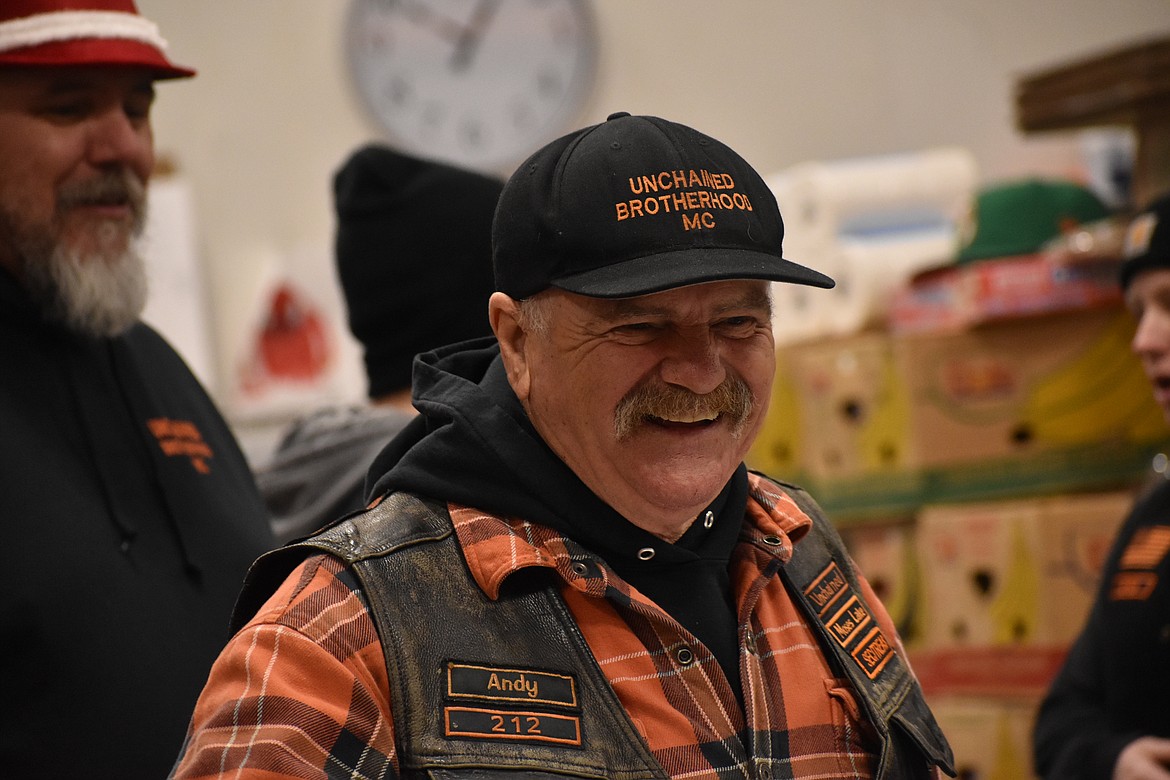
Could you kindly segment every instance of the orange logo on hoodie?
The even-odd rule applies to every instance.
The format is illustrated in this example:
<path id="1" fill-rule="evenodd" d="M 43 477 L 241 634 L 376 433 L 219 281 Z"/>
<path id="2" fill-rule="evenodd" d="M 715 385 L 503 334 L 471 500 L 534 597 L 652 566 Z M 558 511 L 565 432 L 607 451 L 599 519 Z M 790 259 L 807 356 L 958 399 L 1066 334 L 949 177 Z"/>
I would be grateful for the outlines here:
<path id="1" fill-rule="evenodd" d="M 200 432 L 193 422 L 163 418 L 154 418 L 147 421 L 149 429 L 156 438 L 162 451 L 168 456 L 181 456 L 188 457 L 196 471 L 202 474 L 211 473 L 207 461 L 213 457 L 213 451 L 204 441 Z"/>
<path id="2" fill-rule="evenodd" d="M 1149 598 L 1158 582 L 1158 575 L 1154 572 L 1170 549 L 1170 526 L 1153 526 L 1136 532 L 1123 553 L 1119 566 L 1119 570 L 1114 576 L 1110 593 L 1111 600 L 1144 600 Z"/>

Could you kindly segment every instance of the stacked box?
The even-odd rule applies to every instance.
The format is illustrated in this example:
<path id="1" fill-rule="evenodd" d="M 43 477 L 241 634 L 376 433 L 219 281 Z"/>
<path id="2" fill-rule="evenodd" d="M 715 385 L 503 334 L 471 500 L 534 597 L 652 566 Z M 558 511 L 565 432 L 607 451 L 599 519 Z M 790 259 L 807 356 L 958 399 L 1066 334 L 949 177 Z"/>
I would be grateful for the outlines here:
<path id="1" fill-rule="evenodd" d="M 1099 309 L 997 322 L 954 332 L 893 334 L 874 332 L 787 345 L 778 351 L 778 368 L 769 414 L 748 459 L 749 466 L 808 487 L 832 517 L 850 520 L 910 512 L 922 504 L 1108 488 L 1132 482 L 1149 467 L 1150 458 L 1170 445 L 1170 433 L 1129 344 L 1134 327 L 1131 315 L 1115 306 Z"/>
<path id="2" fill-rule="evenodd" d="M 929 701 L 931 708 L 954 753 L 958 778 L 986 778 L 990 780 L 1027 780 L 1035 777 L 1032 756 L 1032 732 L 1039 702 L 1033 698 L 945 697 Z"/>
<path id="3" fill-rule="evenodd" d="M 909 401 L 905 385 L 895 362 L 891 339 L 885 332 L 867 332 L 849 336 L 792 345 L 787 352 L 787 365 L 791 371 L 797 403 L 801 460 L 811 488 L 825 509 L 835 515 L 854 510 L 882 514 L 917 503 L 921 492 L 921 474 L 912 467 L 916 459 L 909 436 Z"/>
<path id="4" fill-rule="evenodd" d="M 893 518 L 887 522 L 856 524 L 843 528 L 841 534 L 852 559 L 868 581 L 890 615 L 905 646 L 912 647 L 919 639 L 922 631 L 919 601 L 921 594 L 920 574 L 914 546 L 914 530 L 912 518 Z"/>
<path id="5" fill-rule="evenodd" d="M 961 330 L 992 321 L 1098 307 L 1117 307 L 1123 300 L 1117 280 L 1120 260 L 1100 260 L 1091 262 L 1057 263 L 1042 252 L 967 264 L 946 266 L 920 273 L 894 295 L 888 314 L 889 329 L 896 333 Z"/>
<path id="6" fill-rule="evenodd" d="M 924 507 L 917 518 L 916 547 L 924 578 L 922 648 L 934 650 L 995 646 L 1066 647 L 1078 634 L 1094 597 L 1105 555 L 1133 499 L 1130 491 L 1109 492 Z"/>
<path id="7" fill-rule="evenodd" d="M 776 371 L 767 414 L 762 427 L 745 460 L 748 466 L 775 478 L 803 485 L 808 481 L 804 459 L 800 413 L 801 406 L 790 358 L 790 349 L 781 346 L 776 353 Z"/>
<path id="8" fill-rule="evenodd" d="M 1092 601 L 1095 597 L 1104 565 L 1115 536 L 1132 505 L 1134 494 L 1130 491 L 1111 492 L 1056 496 L 1044 499 L 1036 558 L 1043 585 L 1042 592 L 1045 602 L 1054 606 L 1046 612 L 1047 633 L 1053 643 L 1069 642 L 1080 633 Z"/>
<path id="9" fill-rule="evenodd" d="M 894 362 L 891 341 L 885 333 L 872 332 L 807 344 L 792 350 L 791 358 L 799 401 L 807 467 L 814 478 L 823 482 L 903 469 L 913 458 L 906 433 L 910 414 L 906 390 Z"/>
<path id="10" fill-rule="evenodd" d="M 1095 487 L 1130 479 L 1147 466 L 1151 453 L 1165 443 L 1169 432 L 1139 363 L 1128 348 L 1134 331 L 1133 319 L 1124 310 L 1109 308 L 996 323 L 952 333 L 907 334 L 894 338 L 895 357 L 907 387 L 914 466 L 930 474 L 933 501 L 1040 491 L 1050 492 Z"/>

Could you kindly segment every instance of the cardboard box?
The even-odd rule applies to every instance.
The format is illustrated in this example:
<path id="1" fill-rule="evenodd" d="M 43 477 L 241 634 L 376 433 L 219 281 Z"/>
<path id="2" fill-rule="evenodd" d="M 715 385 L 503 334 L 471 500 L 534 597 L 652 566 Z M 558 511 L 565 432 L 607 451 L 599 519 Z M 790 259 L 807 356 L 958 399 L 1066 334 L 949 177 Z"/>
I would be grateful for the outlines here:
<path id="1" fill-rule="evenodd" d="M 1092 602 L 1107 551 L 1134 498 L 1129 490 L 1003 501 L 925 506 L 917 516 L 916 547 L 923 574 L 922 649 L 930 651 L 995 646 L 1067 648 L 1079 633 Z M 990 683 L 999 670 L 992 668 L 986 670 Z"/>
<path id="2" fill-rule="evenodd" d="M 936 649 L 925 649 L 921 646 L 908 650 L 913 668 L 928 699 L 940 695 L 1017 696 L 1026 694 L 1041 696 L 1048 690 L 1065 661 L 1068 651 L 1066 647 L 1009 645 Z"/>
<path id="3" fill-rule="evenodd" d="M 1138 480 L 1155 455 L 1170 445 L 1170 432 L 1130 345 L 1134 327 L 1131 315 L 1116 306 L 988 323 L 956 332 L 893 334 L 879 331 L 786 345 L 778 350 L 778 367 L 769 414 L 747 460 L 751 467 L 807 487 L 833 519 L 848 523 L 915 511 L 921 504 L 992 499 L 1031 494 L 1106 489 Z"/>
<path id="4" fill-rule="evenodd" d="M 1122 491 L 1055 496 L 1044 499 L 1036 555 L 1037 565 L 1041 575 L 1043 604 L 1052 606 L 1045 614 L 1047 636 L 1054 642 L 1068 644 L 1080 633 L 1099 585 L 1104 564 L 1122 522 L 1131 509 L 1135 496 L 1133 491 Z"/>
<path id="5" fill-rule="evenodd" d="M 777 349 L 776 370 L 768 412 L 762 427 L 745 460 L 749 467 L 763 472 L 775 478 L 806 486 L 808 479 L 803 450 L 802 431 L 800 420 L 800 403 L 790 357 L 791 350 L 785 346 Z"/>
<path id="6" fill-rule="evenodd" d="M 885 332 L 870 332 L 811 343 L 792 348 L 790 358 L 797 395 L 806 466 L 813 478 L 822 481 L 852 477 L 864 474 L 902 470 L 914 460 L 907 434 L 910 412 L 906 387 L 894 361 L 892 342 Z"/>
<path id="7" fill-rule="evenodd" d="M 900 518 L 887 521 L 851 525 L 841 529 L 841 534 L 852 559 L 864 575 L 894 621 L 904 646 L 911 647 L 919 640 L 922 630 L 920 600 L 922 592 L 919 567 L 915 550 L 913 518 Z"/>
<path id="8" fill-rule="evenodd" d="M 932 472 L 933 500 L 952 500 L 971 496 L 1075 489 L 1131 479 L 1148 466 L 1151 451 L 1164 444 L 1170 434 L 1139 363 L 1129 349 L 1134 327 L 1129 313 L 1111 308 L 994 323 L 954 333 L 922 333 L 894 337 L 894 353 L 908 392 L 912 445 L 906 450 L 916 458 L 915 466 Z"/>
<path id="9" fill-rule="evenodd" d="M 908 401 L 905 386 L 894 362 L 890 336 L 882 331 L 785 345 L 777 351 L 777 371 L 769 411 L 760 434 L 746 458 L 748 465 L 777 477 L 794 481 L 810 490 L 828 513 L 844 506 L 856 509 L 855 495 L 863 497 L 862 506 L 865 514 L 881 514 L 889 507 L 903 509 L 920 501 L 920 474 L 908 466 L 914 459 L 910 451 Z"/>
<path id="10" fill-rule="evenodd" d="M 1024 780 L 1035 777 L 1032 758 L 1032 733 L 1040 701 L 1033 698 L 999 698 L 947 697 L 928 702 L 954 753 L 958 778 L 976 778 Z"/>
<path id="11" fill-rule="evenodd" d="M 1056 263 L 1047 254 L 1038 253 L 933 269 L 919 274 L 894 294 L 888 314 L 890 331 L 897 333 L 911 333 L 959 330 L 983 323 L 1026 316 L 1108 306 L 1117 307 L 1123 301 L 1117 281 L 1120 260 L 1070 263 Z"/>
<path id="12" fill-rule="evenodd" d="M 796 391 L 801 459 L 809 488 L 826 511 L 838 518 L 847 515 L 885 516 L 917 505 L 921 500 L 921 474 L 914 466 L 917 459 L 911 448 L 909 399 L 906 384 L 894 359 L 892 342 L 888 332 L 868 332 L 791 345 L 786 354 Z"/>

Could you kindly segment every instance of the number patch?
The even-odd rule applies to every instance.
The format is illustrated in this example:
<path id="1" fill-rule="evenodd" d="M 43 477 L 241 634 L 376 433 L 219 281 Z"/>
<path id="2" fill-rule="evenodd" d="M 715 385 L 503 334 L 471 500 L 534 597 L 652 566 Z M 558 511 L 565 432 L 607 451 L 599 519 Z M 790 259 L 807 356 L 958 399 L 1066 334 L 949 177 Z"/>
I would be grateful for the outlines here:
<path id="1" fill-rule="evenodd" d="M 542 742 L 565 745 L 581 746 L 580 718 L 576 716 L 537 712 L 528 712 L 448 706 L 444 708 L 446 736 Z"/>

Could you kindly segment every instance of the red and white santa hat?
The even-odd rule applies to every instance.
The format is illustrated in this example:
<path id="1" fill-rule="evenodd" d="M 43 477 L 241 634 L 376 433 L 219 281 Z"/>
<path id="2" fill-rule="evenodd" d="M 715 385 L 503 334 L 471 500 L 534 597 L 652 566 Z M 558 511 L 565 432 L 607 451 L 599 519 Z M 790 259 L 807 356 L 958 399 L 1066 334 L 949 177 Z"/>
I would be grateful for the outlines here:
<path id="1" fill-rule="evenodd" d="M 122 65 L 150 68 L 159 79 L 191 77 L 196 71 L 173 64 L 165 54 L 167 45 L 155 24 L 140 15 L 133 0 L 0 0 L 0 67 L 11 65 L 31 66 Z"/>

